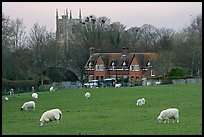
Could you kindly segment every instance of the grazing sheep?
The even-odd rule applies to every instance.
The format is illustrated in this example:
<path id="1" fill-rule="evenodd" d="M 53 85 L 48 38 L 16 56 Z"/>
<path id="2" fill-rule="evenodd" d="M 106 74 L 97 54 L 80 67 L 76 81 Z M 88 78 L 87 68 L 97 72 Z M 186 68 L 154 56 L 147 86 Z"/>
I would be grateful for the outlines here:
<path id="1" fill-rule="evenodd" d="M 90 98 L 91 94 L 88 92 L 85 93 L 85 98 L 88 99 Z"/>
<path id="2" fill-rule="evenodd" d="M 28 101 L 30 102 L 26 102 L 22 105 L 21 110 L 21 112 L 24 108 L 27 112 L 28 109 L 33 108 L 34 111 L 35 109 L 35 102 L 33 101 Z"/>
<path id="3" fill-rule="evenodd" d="M 50 86 L 50 92 L 54 92 L 56 90 L 53 85 L 51 88 Z"/>
<path id="4" fill-rule="evenodd" d="M 121 87 L 121 84 L 115 84 L 116 89 L 117 88 Z"/>
<path id="5" fill-rule="evenodd" d="M 142 106 L 142 100 L 140 99 L 138 99 L 136 103 L 137 106 Z"/>
<path id="6" fill-rule="evenodd" d="M 9 100 L 8 97 L 5 97 L 5 100 L 8 101 Z"/>
<path id="7" fill-rule="evenodd" d="M 162 82 L 158 81 L 157 80 L 156 85 L 160 85 L 161 83 Z"/>
<path id="8" fill-rule="evenodd" d="M 179 110 L 175 108 L 168 108 L 170 109 L 162 110 L 161 112 L 157 119 L 157 122 L 160 123 L 161 123 L 163 120 L 165 124 L 166 122 L 169 123 L 169 119 L 173 119 L 173 124 L 175 119 L 178 124 L 179 122 Z"/>
<path id="9" fill-rule="evenodd" d="M 144 105 L 145 103 L 145 99 L 143 97 L 141 100 L 141 104 Z"/>
<path id="10" fill-rule="evenodd" d="M 147 82 L 147 86 L 151 85 L 151 83 L 149 82 Z"/>
<path id="11" fill-rule="evenodd" d="M 32 86 L 32 93 L 36 92 L 35 91 L 34 86 Z"/>
<path id="12" fill-rule="evenodd" d="M 32 93 L 32 98 L 37 99 L 38 98 L 38 94 L 36 93 Z"/>
<path id="13" fill-rule="evenodd" d="M 58 125 L 59 124 L 59 120 L 60 121 L 62 117 L 62 113 L 61 110 L 57 109 L 52 109 L 50 110 L 49 110 L 43 113 L 40 119 L 40 126 L 43 126 L 43 124 L 56 120 L 58 121 Z"/>
<path id="14" fill-rule="evenodd" d="M 50 87 L 50 92 L 52 92 L 54 88 L 52 87 Z"/>

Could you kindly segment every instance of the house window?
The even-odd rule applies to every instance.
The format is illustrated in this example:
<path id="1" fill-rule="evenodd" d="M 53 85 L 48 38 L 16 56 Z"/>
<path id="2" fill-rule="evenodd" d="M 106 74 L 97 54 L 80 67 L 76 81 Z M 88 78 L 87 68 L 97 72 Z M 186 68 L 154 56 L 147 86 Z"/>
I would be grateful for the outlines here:
<path id="1" fill-rule="evenodd" d="M 115 65 L 114 60 L 111 65 L 112 65 L 112 70 L 116 69 L 115 68 Z"/>
<path id="2" fill-rule="evenodd" d="M 104 71 L 104 65 L 96 65 L 96 71 Z"/>
<path id="3" fill-rule="evenodd" d="M 90 61 L 88 65 L 88 70 L 92 70 L 93 68 L 92 67 L 92 63 Z"/>
<path id="4" fill-rule="evenodd" d="M 130 65 L 130 71 L 139 71 L 139 65 Z"/>
<path id="5" fill-rule="evenodd" d="M 153 70 L 151 70 L 151 76 L 155 76 L 155 71 Z"/>
<path id="6" fill-rule="evenodd" d="M 124 61 L 122 65 L 125 66 L 126 66 L 126 62 Z"/>
<path id="7" fill-rule="evenodd" d="M 139 71 L 139 65 L 135 65 L 135 71 Z"/>

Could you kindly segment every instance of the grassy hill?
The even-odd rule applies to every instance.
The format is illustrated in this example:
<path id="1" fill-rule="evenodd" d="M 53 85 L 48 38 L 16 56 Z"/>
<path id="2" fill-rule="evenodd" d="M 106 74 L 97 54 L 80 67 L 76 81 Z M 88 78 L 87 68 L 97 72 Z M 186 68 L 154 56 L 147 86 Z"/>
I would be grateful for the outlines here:
<path id="1" fill-rule="evenodd" d="M 14 98 L 9 97 L 9 101 L 4 100 L 5 96 L 2 96 L 2 134 L 5 135 L 19 134 L 26 135 L 70 135 L 83 135 L 85 134 L 92 135 L 145 135 L 176 134 L 180 135 L 193 134 L 202 134 L 202 84 L 190 84 L 188 85 L 166 85 L 143 87 L 106 88 L 90 89 L 86 88 L 80 89 L 59 90 L 55 92 L 39 92 L 39 99 L 36 100 L 36 110 L 20 111 L 22 104 L 26 101 L 33 100 L 31 97 L 31 93 L 24 93 L 20 94 Z M 171 107 L 179 108 L 180 114 L 180 123 L 159 124 L 155 122 L 161 110 L 165 109 Z M 63 115 L 59 125 L 54 121 L 42 127 L 39 126 L 39 120 L 43 112 L 52 108 L 58 108 L 62 111 Z M 144 97 L 147 103 L 143 106 L 136 106 L 136 100 L 143 97 Z M 88 90 L 91 94 L 91 100 L 85 100 L 84 95 Z"/>

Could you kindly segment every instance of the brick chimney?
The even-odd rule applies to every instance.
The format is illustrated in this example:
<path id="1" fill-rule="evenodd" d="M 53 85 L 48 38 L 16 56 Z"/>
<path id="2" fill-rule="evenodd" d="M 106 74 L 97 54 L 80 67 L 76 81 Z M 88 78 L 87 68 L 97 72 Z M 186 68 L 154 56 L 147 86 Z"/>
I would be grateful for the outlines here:
<path id="1" fill-rule="evenodd" d="M 128 54 L 128 47 L 123 47 L 122 54 L 123 56 L 127 56 Z"/>
<path id="2" fill-rule="evenodd" d="M 91 47 L 89 49 L 89 53 L 91 56 L 94 52 L 94 49 L 95 48 Z"/>

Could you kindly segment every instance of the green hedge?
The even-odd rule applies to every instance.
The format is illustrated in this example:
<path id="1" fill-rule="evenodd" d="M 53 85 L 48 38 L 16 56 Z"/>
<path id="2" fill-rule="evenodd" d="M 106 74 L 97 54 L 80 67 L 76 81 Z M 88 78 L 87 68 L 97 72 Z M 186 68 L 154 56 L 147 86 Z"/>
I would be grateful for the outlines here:
<path id="1" fill-rule="evenodd" d="M 2 79 L 2 94 L 6 94 L 12 87 L 14 89 L 15 93 L 20 93 L 18 92 L 22 91 L 20 92 L 30 90 L 32 89 L 32 86 L 38 86 L 38 83 L 40 83 L 36 80 L 23 80 L 15 81 L 4 79 Z"/>

